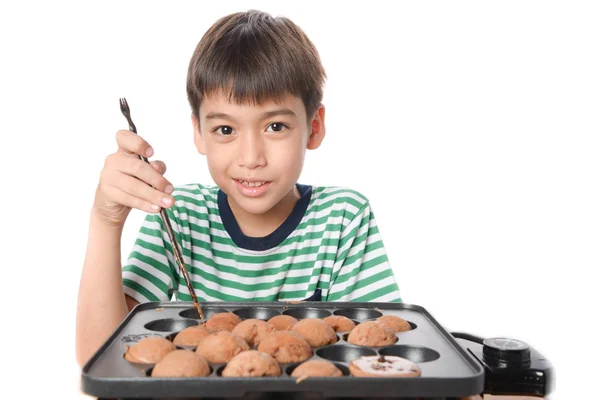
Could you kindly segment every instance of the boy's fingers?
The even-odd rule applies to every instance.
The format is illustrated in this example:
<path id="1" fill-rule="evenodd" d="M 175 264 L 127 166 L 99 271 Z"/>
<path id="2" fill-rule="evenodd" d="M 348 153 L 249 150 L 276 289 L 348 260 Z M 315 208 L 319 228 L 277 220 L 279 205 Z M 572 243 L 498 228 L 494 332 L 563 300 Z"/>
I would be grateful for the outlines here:
<path id="1" fill-rule="evenodd" d="M 174 201 L 173 197 L 159 190 L 153 188 L 132 176 L 120 174 L 118 185 L 113 183 L 116 181 L 112 181 L 107 185 L 129 195 L 136 199 L 136 203 L 133 207 L 148 211 L 151 210 L 149 204 L 164 208 L 172 206 Z M 123 204 L 121 201 L 133 201 L 127 196 L 121 196 L 113 201 Z M 137 207 L 140 205 L 146 207 L 144 208 Z M 120 195 L 120 193 L 116 193 L 116 195 Z M 131 207 L 133 205 L 126 204 Z"/>
<path id="2" fill-rule="evenodd" d="M 121 157 L 122 159 L 117 166 L 117 170 L 125 174 L 129 175 L 138 179 L 147 185 L 150 185 L 157 189 L 166 193 L 170 193 L 173 187 L 171 183 L 159 172 L 155 170 L 154 164 L 149 164 L 137 158 Z"/>
<path id="3" fill-rule="evenodd" d="M 166 166 L 160 161 L 156 164 L 149 164 L 136 157 L 130 157 L 125 155 L 121 152 L 110 154 L 105 160 L 105 165 L 101 173 L 101 183 L 105 185 L 111 185 L 117 187 L 121 186 L 121 180 L 124 175 L 135 177 L 146 185 L 150 185 L 166 194 L 170 194 L 173 190 L 173 186 L 156 168 L 166 169 Z"/>
<path id="4" fill-rule="evenodd" d="M 116 187 L 112 186 L 107 186 L 103 189 L 111 199 L 115 199 L 117 203 L 124 205 L 128 207 L 137 209 L 151 213 L 158 213 L 161 208 L 165 207 L 164 205 L 160 206 L 157 205 L 123 191 Z"/>
<path id="5" fill-rule="evenodd" d="M 140 136 L 130 131 L 126 130 L 118 130 L 116 137 L 117 143 L 120 151 L 123 151 L 129 154 L 134 154 L 143 156 L 147 158 L 153 156 L 153 150 L 151 146 Z"/>
<path id="6" fill-rule="evenodd" d="M 155 161 L 151 161 L 150 164 L 154 169 L 162 175 L 164 175 L 167 169 L 166 165 L 164 162 L 157 160 Z"/>

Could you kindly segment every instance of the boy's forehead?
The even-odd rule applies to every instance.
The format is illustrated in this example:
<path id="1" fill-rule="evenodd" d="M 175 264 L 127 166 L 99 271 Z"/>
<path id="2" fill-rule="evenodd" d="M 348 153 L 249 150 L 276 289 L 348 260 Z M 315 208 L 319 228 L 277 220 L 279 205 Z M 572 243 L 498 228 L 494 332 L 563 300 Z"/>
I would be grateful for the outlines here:
<path id="1" fill-rule="evenodd" d="M 200 105 L 200 118 L 204 119 L 209 116 L 224 114 L 233 116 L 237 115 L 250 117 L 253 116 L 261 116 L 267 113 L 278 111 L 297 118 L 305 118 L 306 113 L 304 105 L 302 101 L 299 97 L 288 94 L 284 95 L 281 99 L 267 99 L 259 104 L 255 104 L 250 101 L 246 102 L 240 104 L 225 94 L 217 92 L 204 97 Z"/>

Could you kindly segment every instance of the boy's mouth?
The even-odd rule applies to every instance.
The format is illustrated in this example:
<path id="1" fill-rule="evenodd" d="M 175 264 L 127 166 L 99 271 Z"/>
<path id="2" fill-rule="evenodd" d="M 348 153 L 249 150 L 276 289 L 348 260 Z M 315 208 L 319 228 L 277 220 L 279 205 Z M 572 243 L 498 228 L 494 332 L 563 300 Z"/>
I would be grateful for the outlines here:
<path id="1" fill-rule="evenodd" d="M 240 183 L 244 186 L 249 187 L 258 187 L 262 186 L 267 183 L 269 182 L 265 181 L 249 181 L 237 179 L 235 179 L 236 181 Z"/>
<path id="2" fill-rule="evenodd" d="M 233 178 L 234 181 L 238 190 L 243 196 L 250 197 L 259 197 L 266 193 L 272 182 L 268 181 L 252 180 L 246 180 Z"/>

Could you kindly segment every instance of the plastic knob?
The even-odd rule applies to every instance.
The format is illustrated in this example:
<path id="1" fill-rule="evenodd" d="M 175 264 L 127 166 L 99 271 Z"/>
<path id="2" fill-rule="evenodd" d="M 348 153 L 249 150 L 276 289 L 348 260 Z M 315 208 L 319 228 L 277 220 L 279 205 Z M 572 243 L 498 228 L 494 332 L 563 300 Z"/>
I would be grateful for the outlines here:
<path id="1" fill-rule="evenodd" d="M 500 338 L 493 338 L 485 339 L 483 343 L 483 356 L 484 360 L 487 364 L 499 367 L 525 367 L 531 363 L 530 346 L 526 343 L 517 339 L 498 337 Z"/>

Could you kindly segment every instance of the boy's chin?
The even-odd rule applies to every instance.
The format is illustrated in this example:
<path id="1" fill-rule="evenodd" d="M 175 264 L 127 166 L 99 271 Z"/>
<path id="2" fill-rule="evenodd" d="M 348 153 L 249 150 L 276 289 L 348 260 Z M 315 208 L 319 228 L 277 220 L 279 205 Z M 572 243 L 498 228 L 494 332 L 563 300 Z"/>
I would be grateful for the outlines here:
<path id="1" fill-rule="evenodd" d="M 234 200 L 236 206 L 242 209 L 249 214 L 260 215 L 264 214 L 268 212 L 272 209 L 274 205 L 272 202 L 272 200 L 267 197 L 253 198 L 247 198 L 239 195 L 239 194 L 233 197 L 233 202 Z"/>

